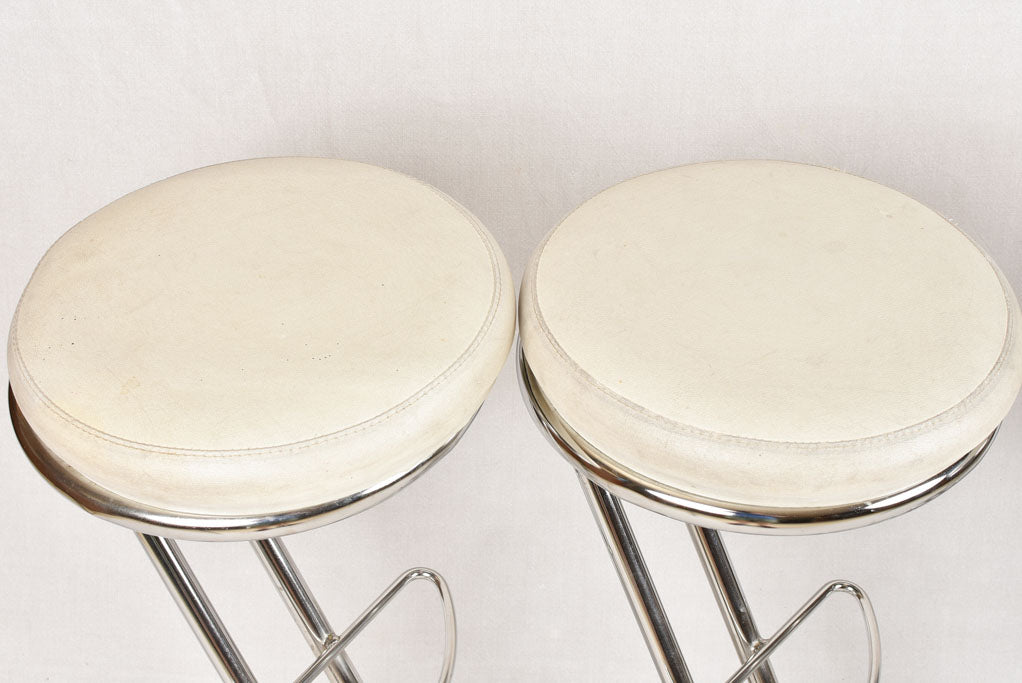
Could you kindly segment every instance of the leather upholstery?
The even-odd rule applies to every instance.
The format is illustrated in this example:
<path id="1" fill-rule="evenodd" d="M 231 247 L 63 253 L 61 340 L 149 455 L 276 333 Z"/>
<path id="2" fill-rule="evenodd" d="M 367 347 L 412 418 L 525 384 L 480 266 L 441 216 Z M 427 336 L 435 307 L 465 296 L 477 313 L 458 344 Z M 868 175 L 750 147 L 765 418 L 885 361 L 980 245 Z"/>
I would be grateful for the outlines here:
<path id="1" fill-rule="evenodd" d="M 438 190 L 402 174 L 364 164 L 317 158 L 255 159 L 207 167 L 161 181 L 119 199 L 70 229 L 44 256 L 26 288 L 12 324 L 8 348 L 12 388 L 22 412 L 42 442 L 80 476 L 129 499 L 172 511 L 214 515 L 267 514 L 337 500 L 385 485 L 417 467 L 465 425 L 482 402 L 506 358 L 514 332 L 514 291 L 507 264 L 492 236 L 467 211 Z"/>
<path id="2" fill-rule="evenodd" d="M 1018 304 L 1007 282 L 985 253 L 954 225 L 907 196 L 867 180 L 825 168 L 775 161 L 734 161 L 683 166 L 635 178 L 600 193 L 569 215 L 536 250 L 523 281 L 519 316 L 524 355 L 547 400 L 573 429 L 617 464 L 675 490 L 737 505 L 810 508 L 852 504 L 894 494 L 936 475 L 980 443 L 1004 418 L 1022 383 Z"/>

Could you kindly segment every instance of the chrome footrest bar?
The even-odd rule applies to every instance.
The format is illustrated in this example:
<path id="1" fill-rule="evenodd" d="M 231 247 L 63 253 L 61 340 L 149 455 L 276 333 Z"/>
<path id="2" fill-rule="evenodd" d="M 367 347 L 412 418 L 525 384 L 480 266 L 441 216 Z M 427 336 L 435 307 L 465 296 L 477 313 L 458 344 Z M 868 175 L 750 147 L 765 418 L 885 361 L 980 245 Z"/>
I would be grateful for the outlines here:
<path id="1" fill-rule="evenodd" d="M 828 597 L 834 593 L 841 592 L 851 594 L 858 600 L 867 631 L 869 650 L 869 683 L 877 683 L 879 679 L 881 658 L 879 631 L 876 615 L 868 596 L 860 587 L 851 582 L 837 580 L 824 585 L 772 636 L 754 646 L 754 652 L 746 661 L 742 667 L 727 679 L 726 683 L 738 683 L 747 679 L 754 670 L 761 665 L 772 652 Z"/>
<path id="2" fill-rule="evenodd" d="M 309 683 L 325 670 L 333 659 L 341 655 L 344 649 L 378 614 L 404 587 L 414 580 L 423 579 L 432 582 L 437 589 L 443 603 L 445 636 L 445 650 L 440 679 L 440 683 L 448 683 L 452 677 L 456 648 L 456 630 L 455 615 L 449 589 L 446 582 L 441 575 L 427 568 L 414 568 L 401 575 L 340 635 L 332 635 L 327 638 L 327 645 L 318 658 L 297 678 L 295 683 Z"/>

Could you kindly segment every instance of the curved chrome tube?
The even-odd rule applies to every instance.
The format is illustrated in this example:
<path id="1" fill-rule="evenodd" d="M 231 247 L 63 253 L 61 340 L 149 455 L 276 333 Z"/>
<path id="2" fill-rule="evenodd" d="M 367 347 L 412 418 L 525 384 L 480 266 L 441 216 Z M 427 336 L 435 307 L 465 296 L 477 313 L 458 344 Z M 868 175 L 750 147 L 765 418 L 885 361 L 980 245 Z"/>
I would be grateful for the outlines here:
<path id="1" fill-rule="evenodd" d="M 788 638 L 809 615 L 814 610 L 830 595 L 836 592 L 843 592 L 852 595 L 858 600 L 867 631 L 869 651 L 869 683 L 879 682 L 881 648 L 878 625 L 874 609 L 866 593 L 857 585 L 848 581 L 836 580 L 823 586 L 772 636 L 762 641 L 754 648 L 754 652 L 738 670 L 728 679 L 725 683 L 739 683 L 749 677 L 784 640 Z"/>
<path id="2" fill-rule="evenodd" d="M 303 508 L 259 515 L 219 516 L 195 514 L 161 509 L 126 498 L 92 482 L 81 475 L 45 446 L 25 419 L 9 386 L 8 394 L 10 414 L 15 433 L 26 455 L 39 472 L 55 487 L 88 512 L 141 533 L 187 540 L 258 540 L 304 531 L 331 523 L 365 510 L 398 491 L 423 473 L 456 445 L 474 419 L 475 414 L 464 427 L 420 464 L 399 476 L 353 495 Z"/>
<path id="3" fill-rule="evenodd" d="M 519 340 L 518 345 L 518 374 L 520 387 L 534 419 L 547 438 L 571 463 L 585 477 L 619 497 L 651 510 L 698 526 L 731 531 L 772 534 L 812 534 L 861 527 L 907 512 L 940 495 L 975 467 L 986 452 L 997 433 L 997 428 L 972 450 L 950 466 L 922 483 L 887 496 L 846 505 L 827 507 L 771 507 L 738 505 L 727 501 L 716 500 L 671 488 L 622 466 L 574 431 L 548 402 L 529 367 Z"/>
<path id="4" fill-rule="evenodd" d="M 424 579 L 432 582 L 437 589 L 443 604 L 444 613 L 445 643 L 443 665 L 439 679 L 440 683 L 448 683 L 452 677 L 456 650 L 456 625 L 453 604 L 447 583 L 440 574 L 430 569 L 420 567 L 409 570 L 400 576 L 341 634 L 328 636 L 324 649 L 318 658 L 297 678 L 295 683 L 311 683 L 319 674 L 323 672 L 334 658 L 340 656 L 346 647 L 406 585 L 417 579 Z"/>

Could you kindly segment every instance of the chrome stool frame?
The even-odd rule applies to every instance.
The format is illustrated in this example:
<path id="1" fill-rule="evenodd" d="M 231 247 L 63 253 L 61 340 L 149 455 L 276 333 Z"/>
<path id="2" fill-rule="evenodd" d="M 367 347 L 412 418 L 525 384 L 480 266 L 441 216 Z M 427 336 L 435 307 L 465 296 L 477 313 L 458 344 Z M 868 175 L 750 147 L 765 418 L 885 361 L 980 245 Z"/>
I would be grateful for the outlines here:
<path id="1" fill-rule="evenodd" d="M 131 501 L 101 487 L 87 484 L 39 440 L 23 416 L 9 386 L 8 399 L 12 424 L 23 450 L 40 473 L 61 492 L 90 513 L 132 528 L 223 681 L 254 683 L 256 679 L 174 539 L 160 534 L 171 533 L 177 538 L 207 540 L 210 533 L 249 541 L 317 658 L 295 679 L 296 683 L 310 683 L 324 673 L 335 683 L 360 683 L 362 679 L 343 650 L 405 586 L 416 580 L 427 580 L 435 586 L 442 602 L 445 635 L 443 662 L 439 681 L 446 683 L 452 677 L 456 651 L 456 622 L 452 598 L 446 580 L 433 569 L 418 567 L 404 572 L 343 631 L 334 631 L 279 536 L 326 524 L 361 511 L 404 487 L 454 447 L 469 426 L 465 427 L 417 468 L 397 480 L 360 495 L 322 505 L 264 517 L 219 517 L 173 513 Z"/>
<path id="2" fill-rule="evenodd" d="M 996 430 L 952 466 L 923 483 L 890 496 L 848 507 L 827 509 L 737 509 L 722 502 L 693 496 L 683 499 L 635 473 L 619 468 L 567 425 L 547 401 L 529 367 L 519 340 L 517 353 L 519 384 L 534 420 L 551 443 L 576 468 L 579 481 L 593 513 L 661 679 L 666 683 L 692 683 L 692 679 L 633 533 L 621 499 L 685 522 L 742 665 L 725 682 L 777 683 L 768 658 L 829 595 L 845 592 L 858 600 L 868 638 L 870 683 L 878 682 L 882 654 L 876 614 L 866 593 L 851 581 L 835 580 L 825 584 L 772 635 L 764 638 L 755 623 L 718 529 L 752 526 L 772 529 L 773 533 L 804 533 L 807 526 L 816 532 L 858 527 L 900 514 L 935 498 L 969 472 L 987 451 L 996 434 Z"/>

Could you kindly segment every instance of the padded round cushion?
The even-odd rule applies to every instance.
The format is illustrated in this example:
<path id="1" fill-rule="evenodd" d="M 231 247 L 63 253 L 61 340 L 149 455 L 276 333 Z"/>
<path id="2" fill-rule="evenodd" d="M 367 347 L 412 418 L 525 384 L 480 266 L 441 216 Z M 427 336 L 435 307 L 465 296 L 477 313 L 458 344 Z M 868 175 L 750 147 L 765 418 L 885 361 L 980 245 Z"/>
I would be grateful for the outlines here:
<path id="1" fill-rule="evenodd" d="M 984 253 L 953 224 L 907 196 L 873 182 L 826 168 L 775 161 L 734 161 L 683 166 L 635 178 L 600 193 L 569 215 L 537 249 L 524 278 L 520 303 L 520 330 L 525 358 L 547 402 L 570 427 L 621 469 L 644 476 L 681 497 L 694 495 L 728 503 L 728 507 L 818 508 L 853 505 L 903 491 L 936 475 L 983 442 L 1005 416 L 1022 383 L 1018 304 L 1002 274 Z"/>
<path id="2" fill-rule="evenodd" d="M 369 165 L 320 158 L 275 158 L 243 161 L 202 168 L 158 182 L 119 199 L 70 229 L 44 256 L 26 288 L 13 321 L 8 346 L 12 388 L 17 404 L 38 439 L 79 477 L 127 499 L 177 513 L 219 516 L 273 514 L 365 494 L 386 487 L 418 468 L 470 421 L 504 364 L 514 333 L 514 291 L 507 264 L 492 236 L 467 211 L 438 190 L 405 175 Z"/>

